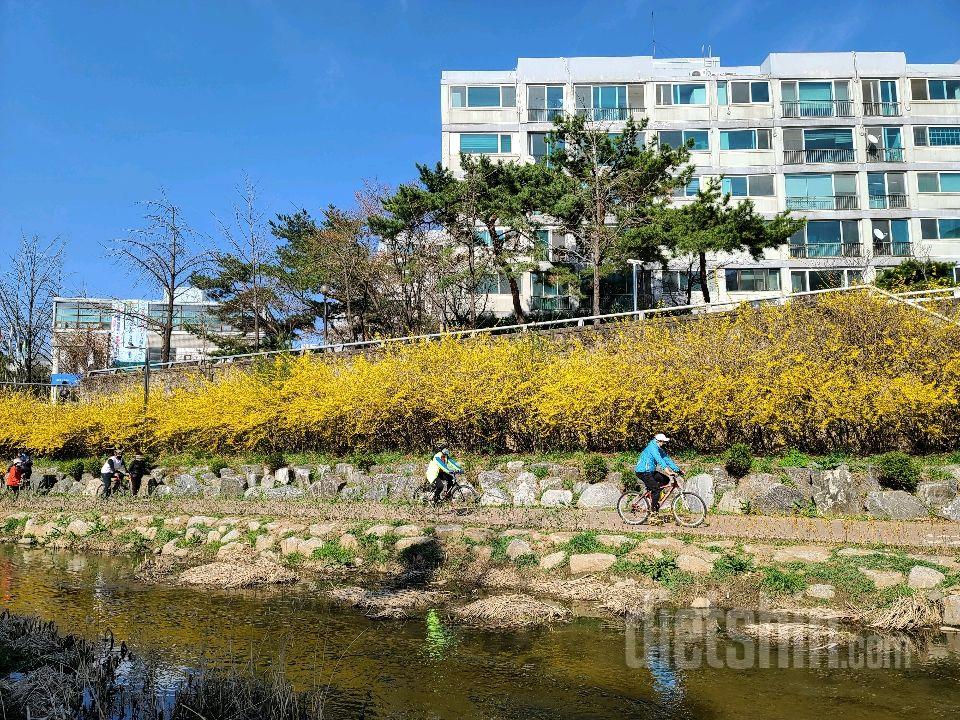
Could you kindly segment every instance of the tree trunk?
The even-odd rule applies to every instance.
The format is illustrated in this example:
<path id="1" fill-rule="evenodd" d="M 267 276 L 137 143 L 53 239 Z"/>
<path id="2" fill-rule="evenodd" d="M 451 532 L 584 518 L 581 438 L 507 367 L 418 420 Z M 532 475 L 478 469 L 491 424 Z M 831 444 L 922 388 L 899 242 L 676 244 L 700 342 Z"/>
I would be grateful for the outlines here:
<path id="1" fill-rule="evenodd" d="M 710 292 L 708 285 L 708 279 L 706 255 L 704 252 L 699 252 L 699 273 L 700 281 L 704 302 L 709 303 L 711 302 Z"/>
<path id="2" fill-rule="evenodd" d="M 592 247 L 593 259 L 593 279 L 592 283 L 593 289 L 592 310 L 592 314 L 596 316 L 600 315 L 600 249 L 600 229 L 594 228 Z M 593 322 L 599 324 L 599 318 Z"/>
<path id="3" fill-rule="evenodd" d="M 518 323 L 527 323 L 528 319 L 521 306 L 519 286 L 517 279 L 514 275 L 508 273 L 508 278 L 512 299 L 513 307 Z"/>
<path id="4" fill-rule="evenodd" d="M 175 288 L 172 284 L 168 289 L 168 296 L 166 308 L 162 339 L 161 360 L 163 363 L 170 362 L 174 312 Z"/>

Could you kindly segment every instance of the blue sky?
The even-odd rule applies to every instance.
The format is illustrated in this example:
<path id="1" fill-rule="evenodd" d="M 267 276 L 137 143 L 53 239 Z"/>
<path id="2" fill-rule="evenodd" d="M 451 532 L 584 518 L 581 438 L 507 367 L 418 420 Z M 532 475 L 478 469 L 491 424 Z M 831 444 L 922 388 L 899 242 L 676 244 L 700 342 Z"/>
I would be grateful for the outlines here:
<path id="1" fill-rule="evenodd" d="M 501 69 L 514 67 L 517 56 L 650 54 L 650 10 L 655 7 L 658 56 L 698 56 L 706 44 L 727 64 L 758 64 L 769 51 L 904 50 L 912 62 L 954 62 L 959 55 L 960 2 L 731 0 L 728 4 L 697 0 L 516 1 L 326 0 L 123 0 L 0 0 L 0 251 L 11 249 L 22 232 L 66 240 L 70 290 L 119 297 L 144 293 L 103 257 L 102 245 L 140 222 L 137 202 L 157 197 L 162 186 L 200 232 L 216 234 L 216 216 L 227 217 L 244 173 L 258 184 L 264 211 L 272 213 L 350 203 L 364 178 L 395 184 L 412 178 L 414 162 L 435 162 L 439 155 L 439 77 L 442 69 Z"/>

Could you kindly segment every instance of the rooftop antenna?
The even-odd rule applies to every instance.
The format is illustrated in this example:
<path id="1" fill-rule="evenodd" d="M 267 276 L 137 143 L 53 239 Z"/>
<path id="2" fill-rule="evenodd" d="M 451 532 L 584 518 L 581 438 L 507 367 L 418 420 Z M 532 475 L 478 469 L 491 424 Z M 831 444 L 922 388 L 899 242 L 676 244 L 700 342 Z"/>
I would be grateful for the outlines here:
<path id="1" fill-rule="evenodd" d="M 655 14 L 653 10 L 651 10 L 652 39 L 652 58 L 656 58 L 656 48 L 655 25 Z"/>

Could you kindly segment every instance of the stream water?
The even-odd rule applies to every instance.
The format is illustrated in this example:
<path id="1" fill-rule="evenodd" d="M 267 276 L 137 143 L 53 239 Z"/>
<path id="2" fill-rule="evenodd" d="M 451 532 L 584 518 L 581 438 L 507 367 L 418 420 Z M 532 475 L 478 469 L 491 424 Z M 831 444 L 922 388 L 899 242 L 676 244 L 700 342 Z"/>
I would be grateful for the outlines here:
<path id="1" fill-rule="evenodd" d="M 309 585 L 254 591 L 215 591 L 143 584 L 133 580 L 131 559 L 0 546 L 0 607 L 56 621 L 63 631 L 93 636 L 108 628 L 138 651 L 154 654 L 169 668 L 171 677 L 199 662 L 230 663 L 254 656 L 263 667 L 279 665 L 298 688 L 331 685 L 327 717 L 404 718 L 709 718 L 820 720 L 826 716 L 854 720 L 957 718 L 960 714 L 960 636 L 938 636 L 915 643 L 889 667 L 875 667 L 849 653 L 841 656 L 842 667 L 803 667 L 811 662 L 787 658 L 788 667 L 768 667 L 738 649 L 733 662 L 673 662 L 670 650 L 646 639 L 643 626 L 626 627 L 623 620 L 579 617 L 569 624 L 521 632 L 486 632 L 459 627 L 435 612 L 407 621 L 370 621 L 352 611 L 328 604 L 320 587 Z M 721 658 L 735 646 L 722 616 L 707 624 Z M 697 623 L 674 624 L 699 648 Z"/>

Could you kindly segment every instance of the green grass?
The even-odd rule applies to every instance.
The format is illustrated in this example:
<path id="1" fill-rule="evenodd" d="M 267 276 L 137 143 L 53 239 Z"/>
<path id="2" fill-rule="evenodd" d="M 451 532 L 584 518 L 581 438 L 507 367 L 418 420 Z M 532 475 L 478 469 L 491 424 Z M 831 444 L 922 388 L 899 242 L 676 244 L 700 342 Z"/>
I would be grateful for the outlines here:
<path id="1" fill-rule="evenodd" d="M 724 579 L 751 572 L 754 568 L 753 560 L 748 556 L 730 553 L 726 553 L 714 562 L 712 574 L 716 579 Z"/>
<path id="2" fill-rule="evenodd" d="M 354 559 L 354 554 L 348 549 L 341 546 L 339 542 L 326 543 L 312 552 L 310 559 L 330 562 L 336 564 L 345 565 Z"/>
<path id="3" fill-rule="evenodd" d="M 642 575 L 646 576 L 670 589 L 675 590 L 688 586 L 696 580 L 693 575 L 679 569 L 676 563 L 676 556 L 671 554 L 666 554 L 656 558 L 643 558 L 635 559 L 621 558 L 613 566 L 611 570 L 616 573 Z"/>
<path id="4" fill-rule="evenodd" d="M 491 562 L 498 563 L 506 562 L 507 558 L 506 551 L 507 547 L 512 539 L 511 537 L 495 536 L 490 543 L 492 549 Z"/>
<path id="5" fill-rule="evenodd" d="M 581 532 L 574 536 L 566 543 L 565 548 L 570 554 L 581 554 L 602 552 L 605 548 L 601 545 L 597 539 L 598 531 L 592 530 Z"/>
<path id="6" fill-rule="evenodd" d="M 162 545 L 178 537 L 178 533 L 161 525 L 157 531 L 155 538 L 155 542 Z"/>
<path id="7" fill-rule="evenodd" d="M 281 563 L 285 566 L 292 569 L 302 566 L 305 560 L 304 555 L 298 552 L 294 552 L 281 556 Z"/>
<path id="8" fill-rule="evenodd" d="M 761 588 L 776 595 L 791 595 L 802 591 L 808 586 L 803 574 L 794 571 L 771 567 L 763 568 L 760 584 Z"/>
<path id="9" fill-rule="evenodd" d="M 6 534 L 13 534 L 19 532 L 25 526 L 29 519 L 25 517 L 20 518 L 10 517 L 5 522 L 3 526 L 3 532 Z"/>
<path id="10" fill-rule="evenodd" d="M 515 558 L 514 563 L 518 568 L 523 569 L 536 566 L 538 562 L 536 556 L 531 553 L 526 553 Z"/>

